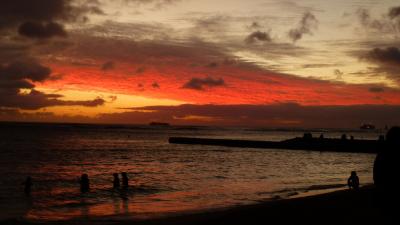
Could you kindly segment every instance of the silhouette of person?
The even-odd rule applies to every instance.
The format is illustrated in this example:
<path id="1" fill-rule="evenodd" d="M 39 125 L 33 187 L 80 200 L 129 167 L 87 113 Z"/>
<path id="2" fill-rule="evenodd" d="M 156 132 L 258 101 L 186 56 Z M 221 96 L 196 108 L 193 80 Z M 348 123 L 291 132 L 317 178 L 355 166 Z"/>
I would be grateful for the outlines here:
<path id="1" fill-rule="evenodd" d="M 310 133 L 304 133 L 303 135 L 303 139 L 312 139 L 312 134 Z"/>
<path id="2" fill-rule="evenodd" d="M 113 182 L 113 187 L 114 189 L 118 189 L 120 186 L 120 180 L 118 174 L 119 173 L 114 173 L 113 176 L 114 177 Z"/>
<path id="3" fill-rule="evenodd" d="M 24 193 L 29 196 L 31 193 L 31 189 L 33 182 L 32 184 L 32 180 L 30 176 L 27 176 L 26 180 L 22 183 L 24 186 Z"/>
<path id="4" fill-rule="evenodd" d="M 373 176 L 374 182 L 376 189 L 376 202 L 381 210 L 388 215 L 394 216 L 397 215 L 392 205 L 397 204 L 400 199 L 398 189 L 398 177 L 400 173 L 400 127 L 393 127 L 386 133 L 386 139 L 381 146 L 375 159 L 373 171 Z"/>
<path id="5" fill-rule="evenodd" d="M 319 138 L 322 139 L 324 139 L 324 134 L 321 134 Z"/>
<path id="6" fill-rule="evenodd" d="M 125 189 L 127 189 L 129 185 L 129 180 L 126 172 L 122 172 L 121 174 L 122 178 L 122 187 Z"/>
<path id="7" fill-rule="evenodd" d="M 354 171 L 352 171 L 350 177 L 349 177 L 347 182 L 348 184 L 349 189 L 356 190 L 360 189 L 359 188 L 359 177 L 358 177 L 356 172 Z"/>
<path id="8" fill-rule="evenodd" d="M 343 140 L 347 140 L 347 135 L 346 134 L 342 134 L 341 139 Z"/>
<path id="9" fill-rule="evenodd" d="M 90 188 L 89 179 L 88 175 L 86 174 L 82 174 L 80 179 L 79 181 L 80 185 L 80 189 L 82 193 L 88 192 Z"/>
<path id="10" fill-rule="evenodd" d="M 386 140 L 385 139 L 384 135 L 380 135 L 378 139 L 378 141 L 382 142 Z"/>

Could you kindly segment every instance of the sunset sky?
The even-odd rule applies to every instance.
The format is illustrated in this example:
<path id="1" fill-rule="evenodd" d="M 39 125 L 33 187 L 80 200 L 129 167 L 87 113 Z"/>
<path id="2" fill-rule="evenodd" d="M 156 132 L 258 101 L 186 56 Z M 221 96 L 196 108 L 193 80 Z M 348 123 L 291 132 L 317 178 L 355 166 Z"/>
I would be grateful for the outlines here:
<path id="1" fill-rule="evenodd" d="M 363 123 L 373 123 L 379 126 L 400 124 L 400 3 L 396 0 L 305 0 L 299 1 L 279 0 L 54 0 L 1 0 L 0 8 L 0 121 L 72 122 L 141 124 L 153 121 L 169 122 L 173 124 L 290 127 L 356 127 Z"/>

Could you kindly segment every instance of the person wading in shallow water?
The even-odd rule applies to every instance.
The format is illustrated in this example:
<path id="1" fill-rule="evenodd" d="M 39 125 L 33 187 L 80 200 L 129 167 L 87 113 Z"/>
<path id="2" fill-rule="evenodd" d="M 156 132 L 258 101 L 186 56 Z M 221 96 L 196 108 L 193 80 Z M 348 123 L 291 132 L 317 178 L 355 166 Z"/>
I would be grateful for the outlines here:
<path id="1" fill-rule="evenodd" d="M 24 185 L 24 191 L 25 195 L 30 196 L 31 192 L 32 182 L 32 180 L 30 176 L 28 176 L 25 181 L 26 182 L 21 183 Z"/>
<path id="2" fill-rule="evenodd" d="M 129 183 L 129 178 L 128 180 L 127 173 L 125 172 L 123 172 L 121 173 L 122 177 L 122 188 L 124 189 L 128 189 Z"/>
<path id="3" fill-rule="evenodd" d="M 383 146 L 379 149 L 374 163 L 373 176 L 375 187 L 376 187 L 375 202 L 385 215 L 392 218 L 398 218 L 398 208 L 394 206 L 397 205 L 400 200 L 399 188 L 398 188 L 400 169 L 400 127 L 393 127 L 386 133 L 386 139 L 381 146 Z"/>
<path id="4" fill-rule="evenodd" d="M 349 189 L 356 190 L 360 189 L 359 188 L 359 177 L 358 177 L 356 172 L 352 170 L 351 175 L 348 179 L 348 185 Z"/>
<path id="5" fill-rule="evenodd" d="M 120 180 L 118 174 L 119 173 L 114 173 L 113 176 L 114 177 L 113 182 L 113 187 L 114 189 L 118 189 L 120 186 Z"/>
<path id="6" fill-rule="evenodd" d="M 88 192 L 90 188 L 89 179 L 88 175 L 86 174 L 82 174 L 80 180 L 79 178 L 80 188 L 81 192 L 84 193 Z"/>

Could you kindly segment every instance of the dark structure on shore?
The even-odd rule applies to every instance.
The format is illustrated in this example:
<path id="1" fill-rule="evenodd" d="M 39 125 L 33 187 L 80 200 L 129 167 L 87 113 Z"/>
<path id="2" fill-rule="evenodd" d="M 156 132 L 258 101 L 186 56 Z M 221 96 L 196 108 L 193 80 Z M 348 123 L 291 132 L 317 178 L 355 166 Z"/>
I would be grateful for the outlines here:
<path id="1" fill-rule="evenodd" d="M 178 144 L 186 144 L 209 145 L 233 147 L 250 148 L 284 149 L 295 150 L 306 150 L 326 152 L 348 152 L 367 153 L 376 154 L 378 150 L 383 146 L 384 141 L 374 140 L 339 139 L 321 138 L 314 138 L 310 135 L 306 134 L 303 138 L 299 137 L 278 142 L 272 141 L 261 141 L 243 140 L 221 139 L 200 138 L 178 137 L 173 137 L 169 138 L 169 143 Z"/>
<path id="2" fill-rule="evenodd" d="M 396 223 L 392 224 L 400 224 L 400 220 L 398 214 L 399 210 L 395 205 L 400 201 L 399 186 L 400 162 L 400 127 L 392 127 L 387 133 L 384 147 L 380 148 L 374 163 L 373 177 L 376 188 L 376 194 L 375 192 L 376 202 L 377 206 L 382 210 L 385 216 L 397 219 Z"/>

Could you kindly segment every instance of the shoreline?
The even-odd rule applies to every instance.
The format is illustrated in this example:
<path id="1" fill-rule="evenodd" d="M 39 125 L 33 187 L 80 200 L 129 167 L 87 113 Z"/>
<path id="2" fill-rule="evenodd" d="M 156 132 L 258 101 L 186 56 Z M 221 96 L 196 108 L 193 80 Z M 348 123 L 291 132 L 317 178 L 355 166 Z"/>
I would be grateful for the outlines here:
<path id="1" fill-rule="evenodd" d="M 383 218 L 378 209 L 374 206 L 373 199 L 374 187 L 370 185 L 361 188 L 359 191 L 341 190 L 320 194 L 307 196 L 302 196 L 285 199 L 274 200 L 255 204 L 232 207 L 219 210 L 182 215 L 173 217 L 138 221 L 134 224 L 144 225 L 167 224 L 165 225 L 196 224 L 213 224 L 217 225 L 226 224 L 266 224 L 270 223 L 277 224 L 317 224 L 321 225 L 338 224 L 381 224 Z M 126 225 L 130 222 L 126 221 L 127 222 L 115 223 L 121 225 Z"/>
<path id="2" fill-rule="evenodd" d="M 362 187 L 359 191 L 341 190 L 321 194 L 306 196 L 301 196 L 285 199 L 273 200 L 247 205 L 235 206 L 219 209 L 196 212 L 189 212 L 176 215 L 149 219 L 136 219 L 118 220 L 108 217 L 88 219 L 76 219 L 67 221 L 51 222 L 41 222 L 10 220 L 4 221 L 0 221 L 3 224 L 18 224 L 22 225 L 39 224 L 57 224 L 61 225 L 74 224 L 106 225 L 110 224 L 121 225 L 135 224 L 142 225 L 150 225 L 163 224 L 167 225 L 194 224 L 216 224 L 220 225 L 227 224 L 259 224 L 263 223 L 282 224 L 317 224 L 321 225 L 338 224 L 381 224 L 384 218 L 379 209 L 375 207 L 373 202 L 374 196 L 374 187 L 371 185 Z"/>

